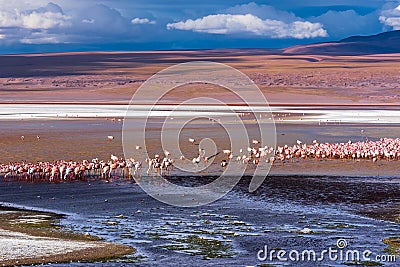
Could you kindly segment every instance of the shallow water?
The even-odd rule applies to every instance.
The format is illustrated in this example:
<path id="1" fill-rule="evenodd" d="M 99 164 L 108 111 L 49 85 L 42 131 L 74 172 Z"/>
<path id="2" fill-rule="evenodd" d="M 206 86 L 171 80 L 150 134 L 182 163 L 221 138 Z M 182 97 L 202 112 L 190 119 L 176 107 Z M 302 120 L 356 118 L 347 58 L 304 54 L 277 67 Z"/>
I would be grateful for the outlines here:
<path id="1" fill-rule="evenodd" d="M 1 190 L 0 201 L 35 208 L 39 208 L 69 214 L 61 223 L 65 229 L 91 233 L 109 241 L 127 244 L 137 248 L 137 253 L 105 263 L 91 263 L 92 266 L 103 266 L 138 265 L 179 266 L 183 265 L 200 266 L 231 265 L 237 266 L 271 264 L 275 266 L 345 266 L 343 261 L 297 262 L 261 261 L 257 259 L 257 252 L 265 246 L 288 250 L 295 249 L 299 250 L 312 249 L 317 252 L 335 246 L 338 239 L 343 238 L 347 241 L 349 249 L 370 250 L 375 254 L 386 254 L 383 238 L 400 235 L 400 227 L 398 223 L 370 218 L 362 215 L 367 211 L 399 212 L 400 200 L 400 178 L 306 177 L 283 177 L 269 177 L 255 193 L 247 193 L 249 178 L 244 178 L 234 190 L 218 201 L 203 207 L 193 208 L 179 208 L 166 205 L 155 200 L 145 194 L 138 185 L 128 181 L 100 182 L 93 181 L 56 184 L 0 183 Z M 171 177 L 173 182 L 194 186 L 210 181 L 215 177 Z M 385 266 L 398 266 L 394 263 L 385 263 Z M 75 263 L 71 265 L 80 266 L 84 264 Z"/>
<path id="2" fill-rule="evenodd" d="M 80 160 L 96 158 L 107 160 L 111 154 L 123 157 L 122 146 L 122 122 L 103 119 L 61 119 L 59 120 L 21 120 L 1 121 L 0 163 L 4 163 L 24 160 L 32 162 L 40 161 L 69 160 Z M 296 144 L 296 140 L 300 140 L 306 143 L 311 143 L 315 138 L 320 142 L 327 142 L 331 143 L 353 141 L 363 141 L 366 137 L 370 140 L 378 140 L 383 137 L 397 138 L 400 134 L 400 125 L 387 124 L 378 126 L 361 124 L 346 125 L 290 124 L 276 124 L 277 144 L 282 145 L 286 144 L 291 145 Z M 189 137 L 199 140 L 210 138 L 214 140 L 218 147 L 219 151 L 230 148 L 229 140 L 226 136 L 225 130 L 217 125 L 208 125 L 199 120 L 185 126 L 180 135 L 182 151 L 187 158 L 192 158 L 198 154 L 197 147 L 193 146 L 187 141 Z M 147 148 L 151 154 L 157 153 L 162 154 L 160 131 L 162 126 L 161 121 L 157 120 L 145 131 L 149 134 L 146 140 Z M 259 138 L 258 125 L 248 123 L 247 128 L 250 140 Z M 114 140 L 110 143 L 107 138 L 108 134 L 114 136 Z M 223 159 L 221 155 L 217 162 Z M 40 142 L 36 139 L 40 135 Z M 360 131 L 364 130 L 363 136 Z M 25 137 L 22 142 L 21 136 Z"/>

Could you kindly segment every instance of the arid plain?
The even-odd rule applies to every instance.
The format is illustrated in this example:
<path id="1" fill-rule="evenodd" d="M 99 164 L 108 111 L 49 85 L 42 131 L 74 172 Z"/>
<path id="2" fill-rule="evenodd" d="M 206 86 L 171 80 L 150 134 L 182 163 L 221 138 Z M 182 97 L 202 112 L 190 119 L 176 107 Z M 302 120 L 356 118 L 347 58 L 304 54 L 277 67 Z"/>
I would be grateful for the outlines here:
<path id="1" fill-rule="evenodd" d="M 271 104 L 393 104 L 400 103 L 399 83 L 400 69 L 399 62 L 400 54 L 369 55 L 361 56 L 303 56 L 273 53 L 267 50 L 202 50 L 198 51 L 175 51 L 123 53 L 72 53 L 17 55 L 0 55 L 0 81 L 2 102 L 37 102 L 128 102 L 137 88 L 152 75 L 175 64 L 196 60 L 219 62 L 236 68 L 249 76 L 261 89 Z M 173 98 L 199 91 L 194 89 L 181 95 L 178 90 Z M 222 93 L 204 89 L 206 95 Z"/>

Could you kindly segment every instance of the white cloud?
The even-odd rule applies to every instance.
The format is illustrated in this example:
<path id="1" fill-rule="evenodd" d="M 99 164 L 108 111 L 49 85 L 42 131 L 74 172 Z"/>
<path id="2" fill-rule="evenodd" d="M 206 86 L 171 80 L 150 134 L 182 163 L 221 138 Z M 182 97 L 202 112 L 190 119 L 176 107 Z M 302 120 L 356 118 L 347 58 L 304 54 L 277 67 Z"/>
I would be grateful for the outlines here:
<path id="1" fill-rule="evenodd" d="M 76 9 L 68 11 L 71 15 L 73 23 L 71 27 L 66 32 L 74 36 L 74 40 L 80 42 L 89 42 L 95 40 L 93 39 L 100 40 L 115 41 L 115 39 L 120 39 L 123 35 L 125 38 L 135 34 L 135 30 L 129 19 L 125 17 L 117 10 L 102 4 Z"/>
<path id="2" fill-rule="evenodd" d="M 49 2 L 49 0 L 37 0 L 33 1 L 25 0 L 12 1 L 8 0 L 0 0 L 0 10 L 10 10 L 12 11 L 16 9 L 17 10 L 33 10 L 37 8 L 42 6 L 46 6 Z"/>
<path id="3" fill-rule="evenodd" d="M 133 24 L 156 24 L 156 21 L 152 20 L 150 20 L 147 18 L 139 18 L 137 17 L 131 20 L 132 25 Z"/>
<path id="4" fill-rule="evenodd" d="M 388 26 L 392 27 L 393 30 L 400 30 L 400 17 L 390 17 L 380 16 L 379 18 L 380 22 Z"/>
<path id="5" fill-rule="evenodd" d="M 16 12 L 14 14 L 10 12 L 6 11 L 0 11 L 0 27 L 20 27 L 23 25 L 22 20 L 20 16 L 18 16 Z"/>
<path id="6" fill-rule="evenodd" d="M 48 12 L 40 13 L 36 12 L 32 12 L 32 13 L 25 15 L 21 16 L 23 24 L 23 27 L 29 29 L 47 29 L 61 27 L 66 27 L 71 25 L 70 21 L 71 17 L 63 15 L 64 14 L 58 13 Z"/>
<path id="7" fill-rule="evenodd" d="M 34 44 L 57 43 L 64 42 L 65 38 L 61 33 L 55 33 L 57 32 L 61 32 L 72 25 L 72 18 L 64 14 L 62 10 L 57 4 L 50 3 L 45 6 L 34 9 L 20 11 L 16 8 L 12 9 L 3 7 L 0 7 L 0 29 L 2 33 L 0 40 L 7 43 L 13 43 L 17 42 L 27 44 Z"/>
<path id="8" fill-rule="evenodd" d="M 122 37 L 133 36 L 140 31 L 140 27 L 133 27 L 130 20 L 124 16 L 118 11 L 105 5 L 100 4 L 69 9 L 67 15 L 59 5 L 52 3 L 45 4 L 39 3 L 35 6 L 31 4 L 26 4 L 25 9 L 23 3 L 15 1 L 15 5 L 8 4 L 4 5 L 0 5 L 0 31 L 5 37 L 1 38 L 0 44 L 7 42 L 8 43 L 40 44 L 53 43 L 90 42 L 94 40 L 101 42 L 105 40 L 110 41 L 114 41 Z M 141 20 L 142 24 L 146 22 L 152 25 L 153 21 L 145 21 Z M 0 0 L 0 4 L 5 1 Z"/>
<path id="9" fill-rule="evenodd" d="M 93 24 L 95 21 L 94 19 L 83 19 L 82 22 L 83 23 Z"/>
<path id="10" fill-rule="evenodd" d="M 12 10 L 0 10 L 0 28 L 18 27 L 22 28 L 33 29 L 47 29 L 59 27 L 67 27 L 71 25 L 71 17 L 64 15 L 59 7 L 54 4 L 50 3 L 45 7 L 34 10 L 30 10 L 21 12 L 16 9 Z"/>
<path id="11" fill-rule="evenodd" d="M 300 39 L 322 37 L 327 37 L 328 34 L 321 23 L 312 23 L 308 21 L 294 21 L 289 23 L 278 20 L 267 19 L 263 20 L 256 16 L 251 14 L 240 15 L 224 14 L 218 14 L 216 15 L 210 15 L 194 20 L 189 19 L 189 20 L 172 23 L 167 24 L 167 29 L 189 30 L 191 31 L 216 34 L 230 34 L 247 33 L 259 36 L 263 36 L 273 38 L 293 38 Z"/>
<path id="12" fill-rule="evenodd" d="M 35 32 L 37 33 L 33 33 L 30 35 L 21 39 L 20 40 L 21 43 L 26 44 L 50 44 L 65 43 L 65 40 L 62 35 L 45 33 L 43 32 Z"/>
<path id="13" fill-rule="evenodd" d="M 400 30 L 400 5 L 396 7 L 395 8 L 383 10 L 381 13 L 381 16 L 379 17 L 379 21 L 386 26 L 390 27 L 394 30 Z"/>
<path id="14" fill-rule="evenodd" d="M 288 23 L 301 20 L 301 19 L 297 17 L 294 13 L 276 9 L 273 6 L 257 4 L 253 2 L 247 4 L 237 5 L 233 7 L 227 9 L 222 13 L 227 14 L 233 14 L 240 15 L 251 14 L 258 17 L 262 19 L 279 20 Z"/>

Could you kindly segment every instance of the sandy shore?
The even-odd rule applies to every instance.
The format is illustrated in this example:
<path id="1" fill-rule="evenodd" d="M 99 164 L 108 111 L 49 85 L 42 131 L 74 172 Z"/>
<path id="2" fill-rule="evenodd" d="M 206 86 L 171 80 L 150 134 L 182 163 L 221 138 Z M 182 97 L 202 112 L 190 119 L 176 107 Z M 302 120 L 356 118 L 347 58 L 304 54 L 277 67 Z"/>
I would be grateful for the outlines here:
<path id="1" fill-rule="evenodd" d="M 7 266 L 37 264 L 66 262 L 77 261 L 99 261 L 122 256 L 134 252 L 134 249 L 129 246 L 100 241 L 100 239 L 94 236 L 63 232 L 54 228 L 53 221 L 58 215 L 46 213 L 9 209 L 5 208 L 0 213 L 0 266 Z"/>
<path id="2" fill-rule="evenodd" d="M 4 266 L 13 265 L 20 265 L 65 262 L 74 261 L 84 261 L 110 258 L 125 255 L 133 250 L 126 246 L 103 242 L 91 242 L 73 241 L 64 239 L 41 237 L 26 234 L 7 230 L 0 228 L 0 249 L 1 253 L 0 258 L 0 265 Z"/>

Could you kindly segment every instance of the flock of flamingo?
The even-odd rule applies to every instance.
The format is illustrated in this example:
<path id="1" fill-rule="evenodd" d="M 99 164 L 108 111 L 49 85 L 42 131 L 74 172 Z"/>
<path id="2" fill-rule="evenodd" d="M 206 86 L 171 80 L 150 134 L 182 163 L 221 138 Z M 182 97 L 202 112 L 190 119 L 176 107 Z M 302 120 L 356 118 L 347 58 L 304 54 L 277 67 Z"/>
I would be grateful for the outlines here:
<path id="1" fill-rule="evenodd" d="M 339 143 L 320 143 L 314 140 L 310 145 L 297 140 L 296 144 L 291 146 L 287 145 L 274 147 L 262 146 L 259 141 L 253 140 L 252 145 L 246 149 L 241 149 L 235 153 L 227 148 L 211 156 L 206 156 L 204 149 L 198 149 L 198 155 L 191 160 L 182 155 L 176 160 L 191 161 L 197 168 L 199 164 L 206 163 L 219 154 L 224 154 L 223 158 L 219 163 L 222 169 L 232 163 L 245 164 L 250 168 L 256 166 L 262 161 L 272 164 L 276 162 L 289 162 L 295 159 L 344 160 L 351 160 L 355 161 L 368 160 L 375 162 L 379 160 L 400 160 L 400 138 L 383 138 L 376 141 L 366 141 Z M 83 180 L 91 178 L 106 179 L 107 181 L 112 178 L 125 178 L 129 179 L 142 175 L 142 163 L 132 158 L 125 159 L 112 155 L 109 160 L 84 160 L 80 162 L 59 160 L 60 161 L 31 163 L 23 161 L 4 164 L 0 164 L 0 179 L 7 180 L 15 179 L 29 181 L 46 181 L 51 182 L 62 181 Z M 174 159 L 168 151 L 164 151 L 163 159 L 159 154 L 145 160 L 148 166 L 145 175 L 155 175 L 168 176 L 173 168 L 174 164 Z M 189 138 L 189 142 L 193 145 L 197 144 L 194 138 Z M 108 136 L 109 140 L 115 139 Z M 136 149 L 142 149 L 139 145 Z"/>

